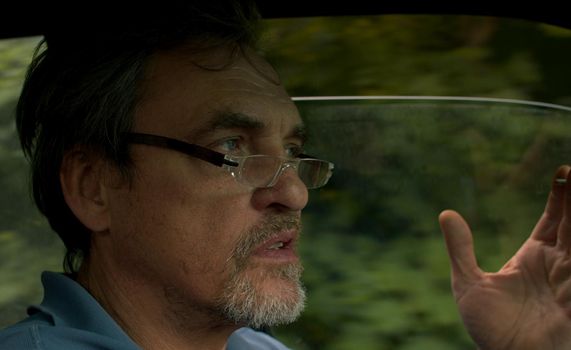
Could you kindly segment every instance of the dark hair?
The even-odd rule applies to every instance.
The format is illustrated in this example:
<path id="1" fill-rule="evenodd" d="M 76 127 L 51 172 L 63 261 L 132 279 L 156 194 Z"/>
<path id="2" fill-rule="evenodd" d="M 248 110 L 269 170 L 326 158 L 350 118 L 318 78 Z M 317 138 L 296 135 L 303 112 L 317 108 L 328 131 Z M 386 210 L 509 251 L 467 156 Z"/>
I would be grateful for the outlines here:
<path id="1" fill-rule="evenodd" d="M 185 1 L 163 0 L 159 8 L 139 8 L 137 14 L 127 13 L 128 9 L 116 10 L 109 16 L 102 12 L 90 18 L 97 18 L 98 23 L 77 17 L 65 32 L 55 28 L 47 28 L 44 40 L 39 44 L 27 74 L 16 112 L 16 123 L 22 147 L 31 164 L 31 177 L 33 197 L 39 210 L 46 216 L 52 228 L 61 238 L 67 249 L 64 261 L 64 270 L 69 273 L 76 272 L 83 258 L 88 256 L 90 247 L 90 232 L 74 215 L 64 200 L 59 175 L 64 154 L 79 145 L 99 154 L 118 168 L 127 179 L 131 178 L 131 162 L 125 145 L 121 142 L 120 135 L 132 128 L 134 110 L 141 93 L 141 86 L 148 60 L 155 52 L 190 44 L 194 50 L 233 44 L 237 47 L 254 46 L 259 15 L 253 3 L 244 1 Z"/>

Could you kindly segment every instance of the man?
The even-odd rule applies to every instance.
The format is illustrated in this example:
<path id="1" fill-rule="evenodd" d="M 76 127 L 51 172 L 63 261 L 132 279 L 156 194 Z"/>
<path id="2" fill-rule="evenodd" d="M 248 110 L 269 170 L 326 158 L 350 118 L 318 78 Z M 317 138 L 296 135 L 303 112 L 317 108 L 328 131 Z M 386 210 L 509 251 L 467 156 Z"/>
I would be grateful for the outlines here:
<path id="1" fill-rule="evenodd" d="M 271 67 L 252 50 L 253 33 L 250 25 L 257 15 L 251 7 L 219 2 L 197 8 L 181 3 L 167 13 L 133 30 L 127 27 L 118 39 L 113 31 L 93 34 L 89 41 L 71 43 L 57 33 L 47 33 L 47 49 L 34 61 L 19 104 L 18 125 L 22 143 L 33 162 L 35 199 L 69 249 L 66 259 L 69 277 L 47 273 L 42 277 L 46 292 L 43 304 L 30 310 L 31 319 L 4 332 L 0 347 L 14 349 L 35 346 L 42 349 L 68 348 L 223 349 L 234 330 L 246 325 L 257 327 L 294 321 L 304 305 L 304 291 L 300 283 L 301 267 L 294 249 L 300 232 L 300 211 L 307 204 L 308 188 L 323 186 L 329 177 L 330 163 L 317 160 L 299 160 L 305 136 L 301 119 Z M 266 335 L 245 329 L 230 338 L 229 348 L 283 347 Z"/>
<path id="2" fill-rule="evenodd" d="M 41 305 L 29 309 L 30 317 L 0 333 L 0 349 L 284 349 L 283 345 L 264 334 L 245 327 L 270 326 L 294 321 L 303 308 L 304 292 L 300 282 L 301 267 L 295 251 L 300 229 L 300 214 L 307 202 L 309 189 L 324 186 L 331 174 L 332 164 L 302 154 L 305 133 L 299 114 L 270 66 L 254 50 L 255 9 L 246 4 L 215 2 L 200 5 L 176 4 L 168 14 L 154 13 L 144 25 L 81 37 L 86 41 L 72 45 L 57 33 L 47 33 L 47 48 L 34 60 L 19 103 L 17 121 L 22 145 L 32 161 L 35 202 L 67 246 L 67 275 L 44 273 L 45 298 Z M 455 212 L 445 211 L 440 218 L 453 266 L 453 289 L 468 329 L 481 349 L 562 349 L 571 344 L 567 302 L 570 294 L 568 251 L 571 190 L 556 180 L 545 214 L 528 242 L 499 274 L 485 274 L 477 268 L 468 227 Z M 562 166 L 555 178 L 567 179 L 570 168 Z"/>

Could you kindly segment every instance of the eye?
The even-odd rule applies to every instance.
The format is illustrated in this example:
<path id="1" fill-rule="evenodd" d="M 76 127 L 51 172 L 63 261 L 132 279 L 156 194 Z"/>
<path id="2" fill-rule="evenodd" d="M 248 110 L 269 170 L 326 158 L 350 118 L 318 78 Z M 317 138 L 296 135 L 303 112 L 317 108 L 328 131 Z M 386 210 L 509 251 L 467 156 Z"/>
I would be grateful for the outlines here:
<path id="1" fill-rule="evenodd" d="M 286 155 L 289 157 L 293 158 L 297 158 L 300 154 L 304 153 L 303 147 L 300 145 L 295 144 L 291 144 L 286 146 Z"/>
<path id="2" fill-rule="evenodd" d="M 241 137 L 229 137 L 231 138 L 226 138 L 215 143 L 213 146 L 216 150 L 226 154 L 241 154 L 245 152 L 243 144 L 243 141 Z"/>

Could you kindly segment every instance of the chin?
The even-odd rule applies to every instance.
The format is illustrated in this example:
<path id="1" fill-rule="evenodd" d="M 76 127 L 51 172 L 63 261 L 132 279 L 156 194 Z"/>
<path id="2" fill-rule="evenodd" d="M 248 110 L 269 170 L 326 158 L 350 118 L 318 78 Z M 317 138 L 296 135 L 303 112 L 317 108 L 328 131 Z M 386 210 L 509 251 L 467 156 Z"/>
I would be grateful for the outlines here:
<path id="1" fill-rule="evenodd" d="M 240 324 L 246 324 L 257 329 L 264 326 L 273 326 L 290 323 L 296 320 L 304 309 L 306 296 L 305 290 L 300 280 L 302 269 L 300 263 L 276 266 L 268 270 L 268 266 L 258 266 L 252 269 L 247 269 L 241 273 L 234 276 L 227 283 L 225 291 L 218 304 L 225 317 L 235 323 Z"/>

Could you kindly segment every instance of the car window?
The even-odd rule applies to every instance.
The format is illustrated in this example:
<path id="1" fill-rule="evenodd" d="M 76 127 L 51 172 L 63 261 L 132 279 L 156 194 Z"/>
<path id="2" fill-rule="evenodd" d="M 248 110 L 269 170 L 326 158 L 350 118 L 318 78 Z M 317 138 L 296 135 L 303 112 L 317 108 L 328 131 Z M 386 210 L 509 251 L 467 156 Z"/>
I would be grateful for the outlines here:
<path id="1" fill-rule="evenodd" d="M 571 59 L 571 30 L 521 20 L 466 16 L 389 16 L 277 19 L 265 20 L 260 50 L 276 67 L 286 88 L 295 100 L 309 130 L 307 153 L 335 162 L 334 175 L 328 187 L 310 192 L 310 205 L 304 212 L 304 232 L 300 248 L 305 267 L 304 282 L 308 291 L 307 309 L 297 323 L 272 330 L 276 336 L 295 349 L 465 349 L 473 346 L 461 324 L 449 287 L 449 264 L 437 221 L 438 212 L 451 207 L 463 213 L 474 228 L 477 257 L 484 270 L 497 270 L 525 240 L 542 210 L 552 175 L 558 165 L 569 162 L 571 151 L 571 86 L 568 82 L 567 66 Z M 29 201 L 26 164 L 20 151 L 13 122 L 13 112 L 23 76 L 39 37 L 0 41 L 0 152 L 2 192 L 0 208 L 0 327 L 22 318 L 27 304 L 40 302 L 39 272 L 43 270 L 60 270 L 63 247 Z"/>

